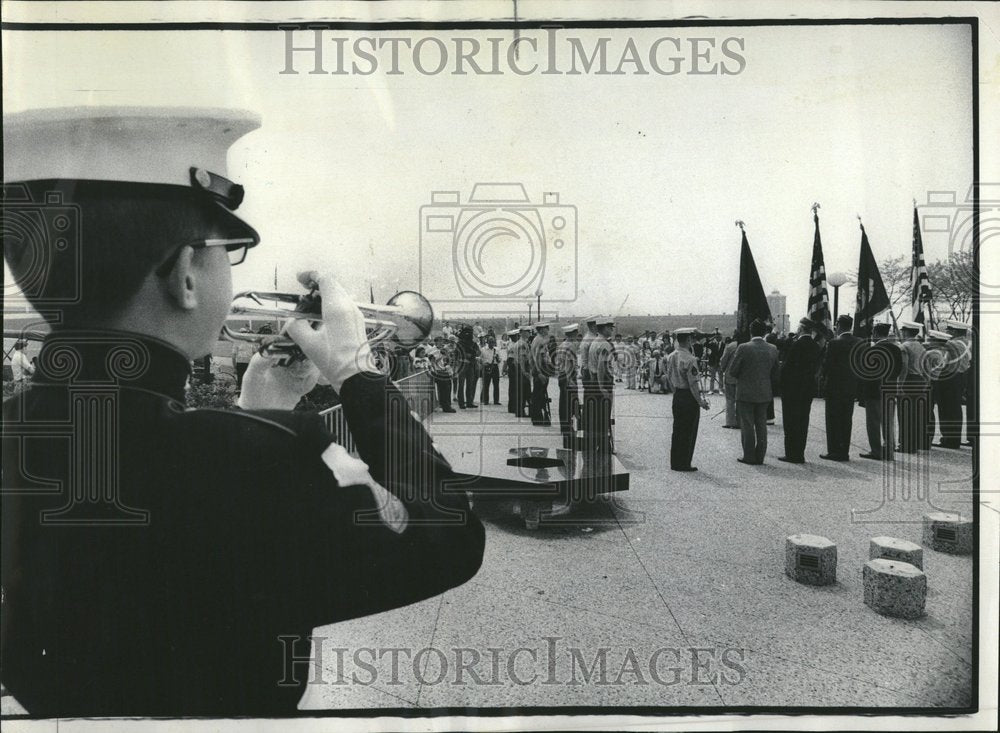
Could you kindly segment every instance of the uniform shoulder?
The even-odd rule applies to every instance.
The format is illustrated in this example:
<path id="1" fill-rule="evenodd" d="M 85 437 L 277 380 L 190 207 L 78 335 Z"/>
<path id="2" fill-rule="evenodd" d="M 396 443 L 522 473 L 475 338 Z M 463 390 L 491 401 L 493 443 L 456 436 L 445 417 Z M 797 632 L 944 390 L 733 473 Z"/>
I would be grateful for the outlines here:
<path id="1" fill-rule="evenodd" d="M 201 408 L 184 411 L 179 417 L 184 427 L 191 430 L 206 429 L 216 429 L 236 432 L 243 435 L 269 435 L 274 437 L 285 436 L 291 438 L 297 438 L 314 435 L 325 431 L 323 419 L 316 412 L 281 410 L 253 410 Z"/>

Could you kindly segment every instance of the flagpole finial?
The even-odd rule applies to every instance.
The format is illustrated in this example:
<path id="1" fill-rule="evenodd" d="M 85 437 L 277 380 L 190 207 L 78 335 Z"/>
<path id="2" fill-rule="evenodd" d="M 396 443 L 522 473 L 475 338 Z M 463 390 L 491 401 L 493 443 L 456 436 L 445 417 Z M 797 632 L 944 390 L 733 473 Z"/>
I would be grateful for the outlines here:
<path id="1" fill-rule="evenodd" d="M 735 225 L 739 227 L 741 231 L 745 231 L 745 222 L 742 220 L 735 220 Z"/>
<path id="2" fill-rule="evenodd" d="M 912 199 L 914 208 L 918 207 L 917 206 L 917 201 L 915 197 Z"/>
<path id="3" fill-rule="evenodd" d="M 817 201 L 812 205 L 811 209 L 814 215 L 817 215 L 820 205 Z"/>
<path id="4" fill-rule="evenodd" d="M 861 217 L 860 214 L 856 214 L 857 218 L 859 222 L 859 226 L 862 231 L 864 230 L 863 226 L 863 222 Z"/>

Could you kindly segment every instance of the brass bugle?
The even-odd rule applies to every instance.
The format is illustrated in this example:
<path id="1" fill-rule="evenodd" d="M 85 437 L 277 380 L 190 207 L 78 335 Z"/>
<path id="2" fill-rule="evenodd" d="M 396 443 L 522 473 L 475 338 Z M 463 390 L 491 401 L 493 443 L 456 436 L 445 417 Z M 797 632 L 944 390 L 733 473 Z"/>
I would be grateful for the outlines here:
<path id="1" fill-rule="evenodd" d="M 431 303 L 420 293 L 410 290 L 397 292 L 384 306 L 356 303 L 364 318 L 369 343 L 391 340 L 407 348 L 411 348 L 425 339 L 432 329 L 434 317 Z M 256 319 L 271 318 L 307 320 L 316 323 L 322 322 L 322 305 L 319 293 L 315 289 L 306 294 L 298 294 L 281 292 L 243 291 L 234 296 L 229 318 Z M 235 331 L 226 323 L 222 328 L 222 336 L 228 340 L 254 343 L 262 353 L 270 355 L 300 355 L 298 348 L 292 339 L 284 333 L 262 334 Z M 265 300 L 287 304 L 288 307 L 264 307 Z M 238 303 L 245 300 L 251 301 L 256 305 L 245 305 Z"/>

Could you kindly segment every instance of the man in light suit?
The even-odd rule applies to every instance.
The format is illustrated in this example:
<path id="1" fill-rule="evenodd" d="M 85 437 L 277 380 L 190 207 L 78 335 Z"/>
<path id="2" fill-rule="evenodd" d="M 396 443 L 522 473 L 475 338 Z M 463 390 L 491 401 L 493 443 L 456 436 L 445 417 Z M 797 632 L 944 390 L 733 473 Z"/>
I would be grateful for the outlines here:
<path id="1" fill-rule="evenodd" d="M 741 433 L 743 456 L 736 460 L 747 465 L 762 465 L 767 449 L 767 408 L 773 397 L 773 386 L 778 378 L 778 352 L 776 347 L 766 342 L 763 338 L 768 329 L 766 324 L 757 319 L 750 324 L 751 340 L 737 347 L 726 373 L 736 379 L 736 397 Z"/>
<path id="2" fill-rule="evenodd" d="M 821 359 L 820 380 L 825 398 L 825 420 L 827 436 L 827 453 L 821 454 L 820 459 L 844 462 L 849 460 L 849 452 L 852 430 L 854 405 L 859 393 L 857 369 L 852 364 L 852 358 L 858 358 L 856 350 L 862 342 L 852 334 L 853 318 L 845 314 L 837 319 L 836 330 L 837 336 L 828 343 Z"/>

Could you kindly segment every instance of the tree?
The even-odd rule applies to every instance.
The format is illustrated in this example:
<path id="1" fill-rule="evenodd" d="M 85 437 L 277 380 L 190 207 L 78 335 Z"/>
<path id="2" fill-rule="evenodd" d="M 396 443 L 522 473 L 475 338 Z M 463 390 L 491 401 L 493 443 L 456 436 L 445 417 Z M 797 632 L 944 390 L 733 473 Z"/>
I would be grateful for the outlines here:
<path id="1" fill-rule="evenodd" d="M 973 299 L 979 283 L 971 250 L 956 250 L 951 253 L 947 260 L 939 260 L 928 266 L 928 276 L 935 299 L 934 306 L 936 315 L 968 322 L 973 313 Z"/>

